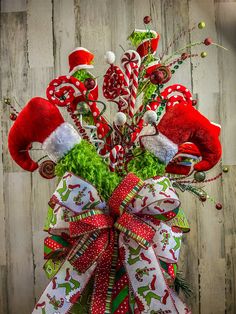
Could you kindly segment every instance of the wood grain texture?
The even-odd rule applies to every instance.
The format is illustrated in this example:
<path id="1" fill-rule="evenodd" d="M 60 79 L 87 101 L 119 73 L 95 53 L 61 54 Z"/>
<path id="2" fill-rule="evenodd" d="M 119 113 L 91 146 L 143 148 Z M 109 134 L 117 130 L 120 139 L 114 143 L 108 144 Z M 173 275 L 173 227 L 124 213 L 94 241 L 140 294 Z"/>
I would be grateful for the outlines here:
<path id="1" fill-rule="evenodd" d="M 213 121 L 222 124 L 223 164 L 229 166 L 229 172 L 223 174 L 222 180 L 215 181 L 206 187 L 208 192 L 216 201 L 222 202 L 224 207 L 222 211 L 216 211 L 214 201 L 208 201 L 202 205 L 192 194 L 180 193 L 182 205 L 190 222 L 191 232 L 184 237 L 180 262 L 180 267 L 193 290 L 193 297 L 185 301 L 191 306 L 193 314 L 236 314 L 236 215 L 234 197 L 236 190 L 236 144 L 235 140 L 236 98 L 235 94 L 236 78 L 236 43 L 235 39 L 236 1 L 205 0 L 53 0 L 1 0 L 1 98 L 10 97 L 15 106 L 15 98 L 23 107 L 31 97 L 38 96 L 44 97 L 47 84 L 56 76 L 68 73 L 68 53 L 77 46 L 83 46 L 95 54 L 95 69 L 90 71 L 98 78 L 100 86 L 108 66 L 104 60 L 104 55 L 107 50 L 113 50 L 116 54 L 118 65 L 123 51 L 120 45 L 125 49 L 132 48 L 126 39 L 135 28 L 143 28 L 143 16 L 151 14 L 153 19 L 152 28 L 157 30 L 161 35 L 158 51 L 159 55 L 176 35 L 204 19 L 207 27 L 201 31 L 197 29 L 190 34 L 186 33 L 172 45 L 165 57 L 166 58 L 190 41 L 201 41 L 207 37 L 212 37 L 214 41 L 227 47 L 229 52 L 215 47 L 198 46 L 192 49 L 191 53 L 207 51 L 208 57 L 204 59 L 194 58 L 184 63 L 176 72 L 169 84 L 177 82 L 186 86 L 193 91 L 201 112 Z M 41 178 L 37 172 L 30 174 L 24 172 L 10 159 L 7 148 L 7 134 L 12 123 L 8 118 L 10 111 L 3 101 L 0 110 L 1 124 L 0 169 L 0 314 L 25 314 L 30 313 L 36 300 L 46 285 L 47 281 L 43 272 L 43 227 L 47 209 L 47 202 L 56 185 L 56 180 L 48 181 Z M 108 104 L 107 118 L 111 121 L 116 111 L 115 106 Z M 220 163 L 215 169 L 207 174 L 209 178 L 219 173 L 222 167 Z M 34 151 L 33 157 L 36 161 L 43 155 L 43 151 Z M 68 119 L 68 114 L 62 110 L 64 117 Z"/>
<path id="2" fill-rule="evenodd" d="M 27 6 L 27 16 L 28 26 L 27 30 L 28 46 L 28 53 L 29 65 L 31 68 L 48 66 L 49 67 L 54 65 L 53 52 L 53 45 L 52 22 L 52 0 L 40 0 L 42 1 L 34 0 L 29 0 Z"/>
<path id="3" fill-rule="evenodd" d="M 30 313 L 31 310 L 34 303 L 34 276 L 33 261 L 32 238 L 32 226 L 31 222 L 32 212 L 32 195 L 30 185 L 31 187 L 31 174 L 23 172 L 12 172 L 4 174 L 4 189 L 6 212 L 6 240 L 7 258 L 8 274 L 7 279 L 8 303 L 9 313 Z"/>
<path id="4" fill-rule="evenodd" d="M 26 0 L 10 0 L 12 1 L 6 0 L 2 0 L 1 3 L 1 12 L 17 12 L 26 11 Z"/>

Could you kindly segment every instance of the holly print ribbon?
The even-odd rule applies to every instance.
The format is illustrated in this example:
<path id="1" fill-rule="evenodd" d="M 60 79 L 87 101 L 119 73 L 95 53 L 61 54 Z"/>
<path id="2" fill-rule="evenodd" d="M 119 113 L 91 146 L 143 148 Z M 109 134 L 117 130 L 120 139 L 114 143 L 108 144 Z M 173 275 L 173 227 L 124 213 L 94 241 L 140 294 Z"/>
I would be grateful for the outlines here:
<path id="1" fill-rule="evenodd" d="M 121 313 L 118 305 L 114 305 L 113 301 L 121 299 L 121 293 L 124 293 L 123 311 L 131 313 L 129 300 L 126 295 L 132 294 L 134 301 L 134 313 L 150 313 L 157 310 L 168 311 L 168 313 L 180 313 L 185 306 L 171 290 L 167 284 L 166 278 L 170 277 L 174 278 L 174 267 L 169 267 L 166 273 L 159 263 L 177 264 L 181 244 L 182 230 L 170 224 L 171 218 L 176 217 L 176 209 L 181 205 L 168 178 L 158 177 L 144 181 L 129 173 L 114 192 L 106 205 L 93 185 L 70 173 L 66 173 L 59 184 L 49 203 L 49 215 L 45 228 L 53 237 L 46 237 L 47 252 L 50 253 L 45 268 L 51 272 L 48 276 L 51 280 L 35 307 L 33 313 L 51 314 L 60 313 L 68 313 L 85 289 L 92 276 L 94 277 L 94 286 L 90 308 L 91 314 Z M 58 250 L 65 253 L 64 259 L 53 270 L 51 254 L 58 255 Z M 116 295 L 123 283 L 126 288 L 130 285 L 130 292 L 121 289 L 120 295 Z M 160 215 L 165 215 L 167 222 L 160 221 Z M 123 274 L 117 287 L 118 272 Z M 58 239 L 59 234 L 64 240 Z"/>

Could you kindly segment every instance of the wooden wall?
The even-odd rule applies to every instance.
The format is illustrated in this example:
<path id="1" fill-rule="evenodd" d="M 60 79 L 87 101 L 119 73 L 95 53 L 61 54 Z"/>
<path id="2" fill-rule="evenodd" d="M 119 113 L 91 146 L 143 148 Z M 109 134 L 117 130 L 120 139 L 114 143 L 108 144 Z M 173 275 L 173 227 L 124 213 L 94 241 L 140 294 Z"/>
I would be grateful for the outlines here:
<path id="1" fill-rule="evenodd" d="M 1 0 L 1 98 L 9 97 L 15 105 L 16 101 L 22 106 L 33 96 L 45 96 L 45 89 L 49 81 L 57 75 L 68 73 L 67 55 L 76 46 L 84 46 L 96 54 L 96 66 L 94 71 L 101 81 L 106 66 L 103 57 L 105 50 L 112 50 L 119 56 L 122 52 L 119 44 L 128 49 L 127 36 L 135 27 L 142 28 L 142 17 L 151 14 L 153 19 L 153 26 L 162 36 L 159 52 L 163 50 L 175 34 L 201 20 L 206 22 L 206 29 L 185 35 L 173 48 L 182 47 L 187 40 L 197 41 L 209 36 L 229 49 L 229 52 L 212 47 L 204 49 L 209 53 L 207 59 L 194 59 L 184 65 L 182 69 L 176 72 L 175 80 L 189 87 L 199 100 L 199 108 L 209 119 L 222 124 L 223 164 L 228 166 L 229 172 L 223 174 L 222 180 L 215 181 L 207 188 L 210 194 L 224 205 L 223 210 L 217 211 L 210 201 L 203 206 L 190 195 L 182 195 L 182 201 L 191 225 L 191 232 L 185 236 L 181 259 L 181 266 L 194 291 L 194 296 L 187 302 L 192 306 L 193 313 L 210 314 L 236 313 L 236 213 L 235 209 L 236 175 L 236 143 L 235 139 L 236 99 L 235 87 L 236 83 L 236 1 L 190 0 Z M 34 304 L 47 282 L 42 270 L 43 262 L 43 242 L 44 234 L 42 230 L 49 197 L 55 187 L 55 182 L 43 180 L 38 173 L 26 173 L 11 161 L 7 149 L 7 134 L 12 123 L 9 119 L 9 109 L 2 100 L 0 111 L 1 116 L 0 203 L 0 314 L 30 314 Z M 208 174 L 208 178 L 220 172 L 222 166 L 220 165 Z M 191 50 L 201 52 L 201 48 Z"/>

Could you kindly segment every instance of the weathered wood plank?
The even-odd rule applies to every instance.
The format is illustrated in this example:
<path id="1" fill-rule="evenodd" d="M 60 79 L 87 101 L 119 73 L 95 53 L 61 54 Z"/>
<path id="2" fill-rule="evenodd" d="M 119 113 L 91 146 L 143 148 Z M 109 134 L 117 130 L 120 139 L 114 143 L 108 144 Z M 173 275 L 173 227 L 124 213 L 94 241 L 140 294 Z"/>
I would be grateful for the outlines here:
<path id="1" fill-rule="evenodd" d="M 113 1 L 101 0 L 96 1 L 96 6 L 93 0 L 84 1 L 80 1 L 76 0 L 75 3 L 78 7 L 79 4 L 79 24 L 75 23 L 77 28 L 79 25 L 79 29 L 76 28 L 76 33 L 78 32 L 80 35 L 80 45 L 84 47 L 90 51 L 95 55 L 94 64 L 94 69 L 90 71 L 97 77 L 99 86 L 102 86 L 103 78 L 104 73 L 105 75 L 106 64 L 104 58 L 105 53 L 107 50 L 111 50 L 111 36 L 110 13 L 110 6 L 114 3 Z M 100 89 L 99 99 L 103 100 L 102 94 Z M 109 119 L 111 114 L 107 111 L 106 117 Z"/>
<path id="2" fill-rule="evenodd" d="M 31 68 L 38 67 L 50 67 L 54 65 L 53 52 L 53 44 L 52 21 L 52 0 L 43 0 L 39 1 L 35 0 L 29 0 L 27 7 L 27 20 L 28 28 L 27 26 L 28 49 L 28 55 L 29 65 Z"/>
<path id="3" fill-rule="evenodd" d="M 193 291 L 193 296 L 186 301 L 194 313 L 199 313 L 199 284 L 198 261 L 198 202 L 191 193 L 185 192 L 187 193 L 180 193 L 181 205 L 185 212 L 189 222 L 191 230 L 189 234 L 184 235 L 183 244 L 181 248 L 181 256 L 179 265 L 179 269 L 183 271 L 183 274 Z M 159 17 L 162 31 L 161 35 L 162 53 L 178 34 L 189 29 L 189 20 L 188 1 L 161 1 L 161 16 Z M 168 83 L 170 85 L 178 82 L 190 89 L 192 85 L 191 78 L 191 71 L 190 60 L 186 60 L 179 68 Z M 189 41 L 189 35 L 187 31 L 183 36 L 170 47 L 163 59 L 163 62 L 165 60 L 177 50 L 185 46 Z"/>
<path id="4" fill-rule="evenodd" d="M 235 125 L 236 109 L 234 105 L 236 101 L 235 88 L 236 57 L 235 59 L 236 46 L 235 35 L 236 27 L 235 23 L 236 17 L 236 2 L 225 2 L 216 4 L 217 27 L 219 43 L 229 49 L 229 52 L 222 49 L 218 50 L 219 58 L 218 60 L 219 64 L 220 84 L 221 100 L 220 98 L 221 106 L 221 119 L 223 127 L 222 130 L 223 148 L 224 146 L 223 155 L 223 164 L 234 165 L 236 164 L 236 153 L 235 130 Z"/>
<path id="5" fill-rule="evenodd" d="M 54 39 L 55 49 L 54 53 L 55 67 L 55 76 L 66 74 L 69 72 L 68 60 L 68 56 L 71 51 L 75 48 L 75 19 L 74 4 L 74 0 L 68 0 L 66 1 L 62 0 L 54 1 L 53 6 L 53 19 Z"/>
<path id="6" fill-rule="evenodd" d="M 19 110 L 20 109 L 15 100 L 23 106 L 28 98 L 28 90 L 27 86 L 28 82 L 27 77 L 27 49 L 26 26 L 26 13 L 21 12 L 19 13 L 5 13 L 1 15 L 1 73 L 2 77 L 1 84 L 1 92 L 2 98 L 9 97 L 13 105 Z M 8 132 L 13 122 L 9 119 L 10 109 L 2 100 L 3 112 L 2 122 L 3 150 L 3 155 L 4 171 L 22 171 L 12 160 L 9 154 L 7 143 Z"/>
<path id="7" fill-rule="evenodd" d="M 202 207 L 199 203 L 198 214 L 198 226 L 199 258 L 200 308 L 200 312 L 205 313 L 224 313 L 225 309 L 225 272 L 223 226 L 223 212 L 217 211 L 213 202 L 207 201 Z M 198 99 L 198 109 L 213 122 L 220 123 L 219 110 L 219 86 L 217 60 L 217 51 L 215 46 L 206 47 L 204 44 L 191 48 L 191 53 L 197 53 L 200 55 L 202 51 L 207 51 L 208 55 L 205 59 L 198 57 L 192 58 L 192 73 L 193 91 Z M 206 28 L 199 30 L 198 28 L 191 33 L 191 42 L 201 42 L 207 37 L 212 37 L 216 42 L 215 14 L 214 1 L 212 0 L 198 2 L 194 1 L 189 1 L 189 13 L 190 23 L 193 24 L 202 21 L 206 21 Z M 221 184 L 221 179 L 213 183 L 206 185 L 205 189 L 212 198 L 218 198 L 215 200 L 222 203 Z M 221 170 L 221 165 L 219 165 L 207 173 L 207 178 L 215 177 Z M 214 292 L 210 288 L 210 283 L 214 281 L 219 282 L 214 287 Z M 213 259 L 217 269 L 217 273 L 212 271 L 212 261 Z"/>
<path id="8" fill-rule="evenodd" d="M 31 220 L 32 214 L 31 191 L 31 174 L 26 172 L 18 173 L 7 173 L 4 177 L 5 187 L 4 191 L 7 216 L 6 219 L 6 228 L 7 258 L 8 300 L 9 314 L 18 313 L 30 313 L 32 309 L 34 298 L 34 279 L 33 262 L 32 239 L 32 224 Z"/>
<path id="9" fill-rule="evenodd" d="M 26 11 L 26 0 L 2 0 L 1 3 L 1 12 L 4 13 L 11 12 L 15 12 Z"/>
<path id="10" fill-rule="evenodd" d="M 188 8 L 188 1 L 184 0 L 185 1 L 166 0 L 168 1 L 162 1 L 161 12 L 163 12 L 162 23 L 162 46 L 164 50 L 173 40 L 177 36 L 184 31 L 187 31 L 189 27 Z M 186 60 L 172 76 L 171 80 L 166 84 L 169 85 L 177 83 L 184 85 L 191 90 L 191 75 L 190 60 Z M 185 35 L 180 38 L 173 44 L 171 46 L 166 55 L 162 61 L 164 61 L 171 55 L 176 51 L 185 46 L 189 41 L 189 36 L 187 32 Z M 176 56 L 173 56 L 172 60 L 176 59 Z M 166 63 L 169 64 L 170 62 Z"/>
<path id="11" fill-rule="evenodd" d="M 49 180 L 43 179 L 37 172 L 32 174 L 32 198 L 33 202 L 32 213 L 32 227 L 34 231 L 33 234 L 34 263 L 35 271 L 35 296 L 37 300 L 45 288 L 48 281 L 45 274 L 43 270 L 43 266 L 45 262 L 43 255 L 43 247 L 44 239 L 47 235 L 43 230 L 43 228 L 47 214 L 48 202 L 51 196 L 55 189 L 56 185 L 55 180 Z"/>
<path id="12" fill-rule="evenodd" d="M 235 182 L 236 174 L 236 165 L 232 166 L 228 166 L 229 172 L 223 174 L 223 192 L 222 190 L 223 198 L 224 227 L 225 245 L 225 252 L 226 274 L 226 288 L 225 292 L 226 296 L 226 313 L 231 314 L 236 313 L 236 216 L 234 195 L 236 194 L 236 180 Z"/>

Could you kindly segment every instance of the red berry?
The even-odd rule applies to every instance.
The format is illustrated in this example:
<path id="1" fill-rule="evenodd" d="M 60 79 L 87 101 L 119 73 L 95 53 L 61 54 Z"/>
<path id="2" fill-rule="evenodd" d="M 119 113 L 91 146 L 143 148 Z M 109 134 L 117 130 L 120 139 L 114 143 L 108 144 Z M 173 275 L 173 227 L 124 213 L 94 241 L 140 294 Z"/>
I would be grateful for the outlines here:
<path id="1" fill-rule="evenodd" d="M 197 104 L 197 100 L 192 100 L 192 106 L 196 106 Z"/>
<path id="2" fill-rule="evenodd" d="M 222 204 L 221 203 L 217 203 L 215 207 L 216 207 L 217 210 L 221 210 L 222 208 Z"/>
<path id="3" fill-rule="evenodd" d="M 87 90 L 91 90 L 95 87 L 96 83 L 94 79 L 92 78 L 87 78 L 86 80 L 85 78 L 84 85 Z"/>
<path id="4" fill-rule="evenodd" d="M 209 37 L 205 39 L 203 43 L 207 46 L 212 44 L 213 42 L 213 40 Z"/>
<path id="5" fill-rule="evenodd" d="M 154 85 L 161 84 L 164 78 L 164 75 L 162 71 L 156 70 L 155 72 L 154 70 L 150 76 L 150 79 L 151 83 L 156 84 Z"/>
<path id="6" fill-rule="evenodd" d="M 15 113 L 11 113 L 9 117 L 11 119 L 9 120 L 15 121 L 17 119 L 17 115 Z"/>
<path id="7" fill-rule="evenodd" d="M 187 54 L 189 53 L 184 52 L 186 53 L 182 53 L 181 56 L 182 61 L 183 60 L 187 59 L 189 55 Z"/>
<path id="8" fill-rule="evenodd" d="M 143 20 L 144 22 L 144 24 L 149 24 L 151 21 L 151 16 L 145 16 Z"/>

